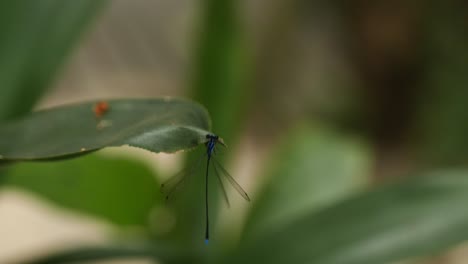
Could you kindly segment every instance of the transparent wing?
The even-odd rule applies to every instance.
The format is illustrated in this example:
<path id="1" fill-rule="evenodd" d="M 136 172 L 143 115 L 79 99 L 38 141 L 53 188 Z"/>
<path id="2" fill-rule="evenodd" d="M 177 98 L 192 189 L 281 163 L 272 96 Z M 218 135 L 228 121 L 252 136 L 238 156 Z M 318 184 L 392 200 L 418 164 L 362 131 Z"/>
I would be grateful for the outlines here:
<path id="1" fill-rule="evenodd" d="M 216 159 L 212 158 L 214 167 L 216 172 L 216 167 L 220 171 L 222 175 L 224 175 L 234 188 L 246 201 L 250 201 L 250 199 L 248 195 L 242 188 L 234 179 L 222 166 Z"/>
<path id="2" fill-rule="evenodd" d="M 230 205 L 226 190 L 225 191 L 224 185 L 218 171 L 217 167 L 214 164 L 213 169 L 214 167 L 214 171 L 223 194 L 225 202 L 226 202 L 228 208 L 230 208 Z"/>
<path id="3" fill-rule="evenodd" d="M 222 145 L 220 145 L 224 147 L 219 147 L 219 145 L 216 145 L 214 149 L 214 154 L 217 156 L 222 156 L 226 154 L 226 147 Z"/>
<path id="4" fill-rule="evenodd" d="M 168 201 L 172 194 L 182 187 L 184 183 L 190 176 L 194 174 L 194 173 L 199 167 L 201 163 L 202 158 L 207 155 L 201 155 L 197 160 L 197 161 L 183 170 L 179 172 L 161 184 L 161 192 L 165 195 L 165 199 Z"/>
<path id="5" fill-rule="evenodd" d="M 175 191 L 181 187 L 190 173 L 190 169 L 184 169 L 175 175 L 168 179 L 168 180 L 161 184 L 161 193 L 165 194 L 165 199 L 168 200 Z"/>

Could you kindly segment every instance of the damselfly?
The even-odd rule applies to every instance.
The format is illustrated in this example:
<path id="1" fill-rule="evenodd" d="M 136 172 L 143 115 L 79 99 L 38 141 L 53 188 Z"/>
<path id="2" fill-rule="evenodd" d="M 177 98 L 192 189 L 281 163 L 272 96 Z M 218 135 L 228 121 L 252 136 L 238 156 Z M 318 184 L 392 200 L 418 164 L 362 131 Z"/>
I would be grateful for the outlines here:
<path id="1" fill-rule="evenodd" d="M 216 135 L 212 134 L 207 134 L 205 138 L 206 153 L 197 162 L 198 165 L 202 158 L 206 156 L 205 186 L 205 216 L 206 220 L 205 231 L 205 243 L 208 243 L 209 239 L 209 219 L 208 186 L 209 173 L 210 163 L 211 163 L 220 186 L 225 200 L 229 207 L 229 201 L 222 179 L 220 175 L 224 176 L 238 193 L 247 201 L 250 201 L 249 196 L 227 171 L 222 166 L 215 158 L 217 144 L 225 145 L 222 139 Z M 166 196 L 166 201 L 175 190 L 179 188 L 186 178 L 192 174 L 198 166 L 194 166 L 177 174 L 165 182 L 161 186 L 161 190 Z"/>

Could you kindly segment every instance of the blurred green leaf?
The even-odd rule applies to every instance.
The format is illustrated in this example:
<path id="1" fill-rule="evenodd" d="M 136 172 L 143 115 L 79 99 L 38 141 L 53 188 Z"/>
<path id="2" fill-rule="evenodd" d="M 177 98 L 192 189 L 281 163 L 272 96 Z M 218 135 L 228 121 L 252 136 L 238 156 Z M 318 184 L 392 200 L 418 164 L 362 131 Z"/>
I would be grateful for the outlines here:
<path id="1" fill-rule="evenodd" d="M 153 207 L 161 202 L 161 196 L 158 190 L 159 184 L 150 169 L 139 162 L 115 158 L 107 158 L 93 154 L 81 158 L 52 163 L 48 162 L 23 163 L 12 166 L 8 173 L 4 183 L 8 186 L 20 187 L 38 194 L 60 206 L 73 209 L 106 219 L 116 224 L 123 225 L 132 225 L 147 226 L 149 213 Z"/>
<path id="2" fill-rule="evenodd" d="M 428 13 L 425 22 L 425 38 L 423 42 L 423 50 L 427 56 L 425 63 L 426 70 L 423 79 L 424 89 L 420 96 L 419 109 L 415 125 L 416 131 L 415 141 L 420 143 L 419 153 L 429 165 L 454 165 L 465 164 L 468 160 L 468 115 L 466 108 L 468 97 L 468 76 L 466 72 L 468 65 L 468 38 L 466 32 L 468 24 L 464 10 L 465 1 L 452 1 L 442 4 L 438 1 L 430 1 L 427 9 Z"/>
<path id="3" fill-rule="evenodd" d="M 173 152 L 195 147 L 206 140 L 205 136 L 210 127 L 209 115 L 202 106 L 193 102 L 174 98 L 163 98 L 161 99 L 128 99 L 107 101 L 110 109 L 100 118 L 96 117 L 93 111 L 94 103 L 85 103 L 58 107 L 32 113 L 25 117 L 12 123 L 4 124 L 0 127 L 0 157 L 4 160 L 29 160 L 65 157 L 96 150 L 105 147 L 127 145 L 141 148 L 155 152 Z"/>
<path id="4" fill-rule="evenodd" d="M 232 143 L 232 138 L 239 130 L 242 113 L 246 113 L 245 109 L 248 104 L 248 94 L 250 90 L 246 84 L 249 71 L 245 41 L 241 27 L 239 11 L 240 2 L 233 0 L 220 1 L 216 0 L 204 0 L 202 6 L 202 15 L 197 47 L 195 54 L 193 86 L 194 98 L 206 107 L 212 116 L 214 131 Z"/>
<path id="5" fill-rule="evenodd" d="M 52 0 L 35 1 L 23 0 L 1 1 L 0 7 L 0 120 L 12 119 L 28 112 L 43 93 L 49 86 L 56 72 L 87 25 L 103 5 L 104 1 L 100 0 L 78 0 L 74 1 Z"/>
<path id="6" fill-rule="evenodd" d="M 245 241 L 240 249 L 230 263 L 288 263 L 353 264 L 380 264 L 415 256 L 419 256 L 441 251 L 468 239 L 468 211 L 466 207 L 468 200 L 468 171 L 445 171 L 414 178 L 399 184 L 387 186 L 358 196 L 318 212 L 313 212 L 289 223 L 285 226 L 269 230 L 268 234 L 254 240 Z"/>
<path id="7" fill-rule="evenodd" d="M 286 135 L 284 143 L 277 150 L 270 170 L 270 176 L 267 184 L 257 197 L 255 205 L 252 209 L 252 214 L 248 221 L 246 233 L 248 237 L 267 232 L 273 228 L 279 228 L 289 223 L 293 220 L 301 217 L 363 189 L 369 183 L 371 171 L 371 157 L 369 147 L 355 139 L 342 136 L 330 130 L 317 126 L 311 127 L 302 126 Z"/>
<path id="8" fill-rule="evenodd" d="M 29 260 L 23 263 L 34 264 L 47 264 L 70 263 L 82 263 L 91 261 L 110 260 L 114 259 L 121 260 L 134 260 L 136 259 L 164 261 L 164 263 L 196 263 L 195 260 L 200 257 L 193 252 L 189 252 L 188 250 L 183 251 L 161 245 L 142 245 L 137 243 L 131 246 L 118 246 L 96 247 L 79 248 L 53 254 L 34 260 Z"/>

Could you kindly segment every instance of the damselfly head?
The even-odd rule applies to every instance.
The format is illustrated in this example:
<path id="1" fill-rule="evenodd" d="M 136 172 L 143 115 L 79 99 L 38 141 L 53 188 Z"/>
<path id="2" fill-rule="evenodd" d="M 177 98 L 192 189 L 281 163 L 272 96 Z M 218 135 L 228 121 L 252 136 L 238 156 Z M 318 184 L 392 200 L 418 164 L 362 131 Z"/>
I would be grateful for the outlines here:
<path id="1" fill-rule="evenodd" d="M 216 142 L 214 143 L 219 143 L 225 147 L 226 147 L 228 146 L 224 143 L 223 139 L 216 135 L 212 134 L 207 134 L 206 137 L 209 141 L 213 140 Z"/>
<path id="2" fill-rule="evenodd" d="M 212 139 L 217 141 L 219 138 L 217 135 L 211 134 L 207 134 L 206 137 L 206 139 Z"/>

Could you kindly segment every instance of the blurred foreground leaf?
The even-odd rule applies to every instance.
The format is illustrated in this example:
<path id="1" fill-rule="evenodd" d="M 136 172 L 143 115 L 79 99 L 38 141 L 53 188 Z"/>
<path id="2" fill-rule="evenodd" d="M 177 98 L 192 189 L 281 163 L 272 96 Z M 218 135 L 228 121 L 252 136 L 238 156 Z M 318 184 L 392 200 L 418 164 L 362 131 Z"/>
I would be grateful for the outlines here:
<path id="1" fill-rule="evenodd" d="M 295 263 L 346 264 L 377 264 L 400 260 L 405 258 L 429 254 L 446 249 L 468 239 L 468 211 L 466 205 L 468 201 L 468 171 L 452 171 L 435 173 L 363 194 L 321 211 L 311 213 L 278 228 L 271 228 L 268 233 L 260 238 L 244 242 L 241 249 L 234 258 L 230 258 L 230 263 Z"/>
<path id="2" fill-rule="evenodd" d="M 5 181 L 6 185 L 22 188 L 34 192 L 59 205 L 103 218 L 119 225 L 132 225 L 147 226 L 151 209 L 162 200 L 158 189 L 159 185 L 151 171 L 139 162 L 122 159 L 102 157 L 94 154 L 81 158 L 51 163 L 47 162 L 23 163 L 12 166 Z"/>
<path id="3" fill-rule="evenodd" d="M 137 244 L 130 246 L 116 246 L 79 248 L 53 254 L 34 260 L 30 260 L 23 263 L 34 264 L 48 264 L 71 263 L 87 263 L 91 261 L 100 261 L 117 259 L 118 260 L 125 260 L 129 261 L 134 260 L 153 260 L 164 261 L 164 263 L 193 263 L 197 257 L 194 252 L 182 252 L 173 248 L 161 245 L 146 245 Z"/>
<path id="4" fill-rule="evenodd" d="M 100 9 L 105 1 L 99 0 L 78 0 L 74 1 L 52 0 L 35 1 L 25 0 L 17 0 L 13 1 L 0 1 L 0 121 L 15 118 L 28 112 L 49 86 L 56 72 L 87 25 Z"/>
<path id="5" fill-rule="evenodd" d="M 204 141 L 210 127 L 210 122 L 208 114 L 202 106 L 193 102 L 174 98 L 165 98 L 161 99 L 125 99 L 108 101 L 110 109 L 100 118 L 96 117 L 93 111 L 94 103 L 85 103 L 58 107 L 36 112 L 14 122 L 1 125 L 0 130 L 0 158 L 4 160 L 31 160 L 60 158 L 96 150 L 104 147 L 128 145 L 145 149 L 154 152 L 173 152 L 195 147 Z"/>
<path id="6" fill-rule="evenodd" d="M 371 157 L 369 149 L 366 145 L 352 138 L 346 138 L 329 130 L 318 127 L 308 127 L 302 126 L 286 136 L 286 142 L 279 148 L 270 170 L 271 174 L 267 184 L 257 199 L 247 226 L 246 235 L 250 237 L 256 234 L 280 227 L 311 212 L 363 189 L 367 184 L 370 178 L 371 168 Z"/>

